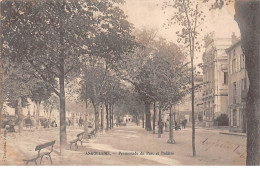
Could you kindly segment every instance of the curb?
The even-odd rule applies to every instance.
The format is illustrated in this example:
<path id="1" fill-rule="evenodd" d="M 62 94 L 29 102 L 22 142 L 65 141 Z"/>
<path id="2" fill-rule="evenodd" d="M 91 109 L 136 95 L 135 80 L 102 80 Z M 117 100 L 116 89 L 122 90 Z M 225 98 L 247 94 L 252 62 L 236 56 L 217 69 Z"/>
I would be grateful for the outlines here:
<path id="1" fill-rule="evenodd" d="M 246 134 L 239 133 L 235 133 L 225 132 L 219 132 L 219 134 L 233 135 L 240 136 L 247 137 Z"/>

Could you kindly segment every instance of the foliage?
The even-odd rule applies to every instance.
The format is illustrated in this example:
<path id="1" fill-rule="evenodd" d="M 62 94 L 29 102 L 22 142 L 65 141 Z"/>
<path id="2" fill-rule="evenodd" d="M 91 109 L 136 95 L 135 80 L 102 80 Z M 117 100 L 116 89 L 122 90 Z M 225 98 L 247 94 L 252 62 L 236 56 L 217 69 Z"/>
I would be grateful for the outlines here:
<path id="1" fill-rule="evenodd" d="M 229 119 L 227 115 L 225 114 L 221 114 L 220 116 L 216 118 L 217 123 L 218 121 L 218 126 L 228 126 L 229 124 Z"/>

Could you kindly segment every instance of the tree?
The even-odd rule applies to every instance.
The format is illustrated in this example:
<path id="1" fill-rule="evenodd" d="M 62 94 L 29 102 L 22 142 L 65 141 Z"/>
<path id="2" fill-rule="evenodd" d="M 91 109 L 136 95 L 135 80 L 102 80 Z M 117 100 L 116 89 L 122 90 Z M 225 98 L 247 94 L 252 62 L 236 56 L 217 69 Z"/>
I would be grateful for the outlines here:
<path id="1" fill-rule="evenodd" d="M 4 93 L 3 97 L 5 101 L 6 101 L 8 106 L 15 108 L 15 115 L 17 115 L 18 119 L 19 132 L 23 131 L 23 120 L 24 116 L 22 110 L 22 108 L 28 105 L 27 97 L 28 98 L 29 98 L 31 94 L 31 90 L 35 89 L 34 88 L 39 86 L 37 82 L 38 80 L 33 74 L 29 68 L 28 70 L 28 64 L 23 62 L 16 62 L 16 61 L 9 63 L 5 61 L 5 65 L 9 67 L 7 68 L 6 69 L 5 73 Z"/>
<path id="2" fill-rule="evenodd" d="M 97 50 L 89 45 L 97 45 L 96 39 L 92 38 L 98 38 L 99 32 L 103 31 L 103 34 L 110 33 L 105 31 L 112 29 L 110 27 L 118 28 L 111 31 L 113 38 L 119 38 L 123 40 L 129 31 L 128 28 L 122 26 L 128 26 L 124 15 L 117 5 L 113 4 L 124 2 L 120 0 L 116 1 L 112 0 L 108 1 L 85 1 L 52 0 L 48 1 L 34 2 L 29 1 L 23 2 L 11 2 L 13 1 L 2 2 L 2 20 L 3 36 L 2 43 L 5 47 L 3 53 L 6 58 L 11 57 L 22 60 L 27 61 L 37 74 L 52 90 L 59 98 L 60 102 L 60 128 L 61 150 L 65 148 L 66 144 L 66 126 L 65 103 L 65 84 L 69 76 L 78 72 L 79 66 L 83 63 L 92 55 L 96 53 L 111 54 L 110 50 L 104 53 L 102 49 Z M 118 49 L 114 47 L 115 52 L 119 50 L 123 51 L 126 49 Z M 101 24 L 102 28 L 96 28 L 97 24 Z M 54 85 L 52 83 L 58 79 L 58 83 Z M 113 13 L 116 17 L 111 17 Z"/>
<path id="3" fill-rule="evenodd" d="M 170 108 L 171 112 L 171 106 L 180 100 L 185 94 L 182 88 L 188 84 L 189 78 L 186 65 L 189 63 L 184 64 L 185 57 L 181 49 L 175 44 L 170 42 L 170 43 L 166 42 L 164 39 L 160 38 L 159 41 L 155 42 L 156 51 L 153 53 L 153 57 L 150 64 L 152 70 L 150 71 L 152 75 L 151 75 L 154 95 L 155 99 L 159 104 L 159 138 L 162 131 L 161 130 L 161 109 L 165 110 Z M 170 121 L 170 125 L 173 123 Z M 170 133 L 172 132 L 170 129 Z M 171 118 L 171 113 L 170 116 Z"/>
<path id="4" fill-rule="evenodd" d="M 153 49 L 153 43 L 156 36 L 156 32 L 153 30 L 149 30 L 145 29 L 137 32 L 136 35 L 137 44 L 131 54 L 127 54 L 123 60 L 118 64 L 116 72 L 121 79 L 132 84 L 133 85 L 135 89 L 140 95 L 141 100 L 144 102 L 145 106 L 145 114 L 146 120 L 145 127 L 147 131 L 151 131 L 152 130 L 151 123 L 151 119 L 150 106 L 154 99 L 152 95 L 153 95 L 151 87 L 151 84 L 148 76 L 149 74 L 149 66 L 146 65 L 147 62 L 151 57 Z"/>
<path id="5" fill-rule="evenodd" d="M 241 39 L 242 49 L 245 56 L 245 61 L 249 79 L 250 85 L 247 97 L 246 113 L 247 119 L 247 155 L 247 165 L 260 165 L 260 138 L 259 134 L 260 129 L 259 110 L 260 101 L 259 78 L 259 40 L 260 38 L 258 30 L 259 27 L 260 3 L 258 0 L 250 0 L 246 1 L 240 0 L 235 0 L 234 5 L 236 13 L 234 17 L 239 27 L 241 35 Z M 217 0 L 211 2 L 213 6 L 209 9 L 221 9 L 225 4 L 229 5 L 230 0 Z M 211 0 L 206 0 L 202 2 L 207 2 Z"/>
<path id="6" fill-rule="evenodd" d="M 242 50 L 245 56 L 245 62 L 249 80 L 250 84 L 247 96 L 246 106 L 247 126 L 247 152 L 246 165 L 260 165 L 260 122 L 259 118 L 260 94 L 260 74 L 259 69 L 260 65 L 259 58 L 259 42 L 260 38 L 259 29 L 260 24 L 259 20 L 260 16 L 260 2 L 257 0 L 250 0 L 246 1 L 240 0 L 236 0 L 232 2 L 234 2 L 235 14 L 234 18 L 238 25 L 240 30 L 241 36 L 241 42 Z M 211 9 L 221 9 L 225 4 L 229 5 L 231 1 L 227 0 L 217 0 L 212 3 Z M 207 2 L 211 0 L 204 1 Z"/>
<path id="7" fill-rule="evenodd" d="M 38 83 L 37 81 L 35 88 L 34 87 L 31 91 L 30 99 L 36 104 L 36 111 L 35 115 L 36 123 L 35 122 L 36 129 L 39 125 L 40 110 L 40 106 L 42 102 L 43 101 L 48 102 L 46 101 L 50 98 L 52 93 L 51 89 L 48 89 L 48 86 L 43 82 L 39 81 Z M 50 115 L 52 110 L 52 108 L 50 111 Z"/>
<path id="8" fill-rule="evenodd" d="M 74 70 L 75 71 L 80 61 L 79 57 L 83 52 L 79 52 L 85 50 L 82 46 L 87 44 L 89 40 L 87 35 L 90 29 L 87 24 L 91 24 L 92 13 L 84 8 L 93 5 L 83 1 L 66 1 L 52 0 L 50 1 L 43 1 L 39 2 L 29 1 L 24 2 L 8 1 L 1 2 L 2 8 L 2 32 L 3 36 L 2 43 L 4 45 L 3 56 L 7 58 L 10 57 L 25 61 L 30 64 L 30 67 L 34 69 L 37 74 L 52 90 L 59 97 L 60 103 L 60 136 L 61 150 L 66 147 L 66 132 L 65 99 L 65 82 L 66 76 Z M 58 80 L 59 91 L 57 90 L 56 85 L 51 84 L 56 81 L 56 77 Z"/>
<path id="9" fill-rule="evenodd" d="M 140 35 L 137 39 L 140 45 L 136 48 L 134 53 L 128 56 L 124 62 L 120 66 L 119 74 L 121 79 L 131 83 L 139 94 L 141 99 L 144 103 L 145 107 L 146 121 L 146 130 L 151 131 L 151 119 L 150 106 L 153 101 L 154 106 L 158 101 L 159 105 L 159 112 L 163 109 L 167 107 L 167 103 L 170 103 L 169 95 L 171 95 L 172 100 L 176 99 L 176 101 L 180 98 L 176 96 L 180 88 L 176 87 L 177 80 L 182 76 L 177 72 L 176 68 L 183 63 L 184 57 L 182 52 L 180 48 L 175 44 L 166 42 L 162 37 L 157 40 L 155 32 L 150 30 L 143 30 Z M 155 129 L 155 118 L 153 122 Z M 176 72 L 180 75 L 175 75 Z M 169 92 L 170 89 L 173 92 Z M 160 112 L 159 117 L 160 119 Z"/>
<path id="10" fill-rule="evenodd" d="M 260 165 L 260 109 L 259 111 L 260 103 L 260 53 L 259 48 L 260 36 L 259 32 L 260 24 L 260 2 L 252 0 L 247 1 L 237 0 L 235 2 L 235 12 L 236 10 L 235 19 L 237 22 L 240 29 L 241 35 L 241 39 L 242 49 L 245 56 L 245 62 L 250 84 L 249 89 L 247 96 L 246 108 L 247 124 L 247 156 L 246 165 Z"/>
<path id="11" fill-rule="evenodd" d="M 4 97 L 4 85 L 5 79 L 4 72 L 4 68 L 2 60 L 2 58 L 0 58 L 0 124 L 2 127 L 2 123 L 4 118 L 2 115 L 3 105 L 5 100 Z M 1 128 L 0 126 L 0 130 L 1 132 Z"/>
<path id="12" fill-rule="evenodd" d="M 3 92 L 4 88 L 4 82 L 5 78 L 4 73 L 4 67 L 3 62 L 1 57 L 0 60 L 0 98 L 1 96 L 0 101 L 0 113 L 2 116 L 2 112 L 4 101 L 4 90 Z"/>
<path id="13" fill-rule="evenodd" d="M 79 91 L 80 93 L 80 99 L 86 102 L 86 108 L 87 106 L 87 101 L 90 100 L 90 102 L 91 102 L 95 112 L 95 128 L 96 132 L 98 132 L 99 126 L 99 113 L 100 97 L 102 89 L 103 89 L 105 76 L 106 76 L 105 72 L 104 63 L 103 63 L 99 61 L 95 60 L 93 61 L 84 67 L 82 71 L 84 72 L 80 81 L 81 87 Z"/>
<path id="14" fill-rule="evenodd" d="M 59 101 L 58 97 L 54 94 L 52 94 L 47 98 L 49 99 L 43 99 L 43 107 L 44 111 L 49 117 L 50 119 L 51 117 L 51 115 L 54 109 L 59 109 Z"/>
<path id="15" fill-rule="evenodd" d="M 181 32 L 179 32 L 175 33 L 179 36 L 179 42 L 183 40 L 185 45 L 186 44 L 189 48 L 189 52 L 191 63 L 191 79 L 192 91 L 191 95 L 192 99 L 192 144 L 193 156 L 196 156 L 195 141 L 195 127 L 194 106 L 194 54 L 196 49 L 200 49 L 199 43 L 197 42 L 198 30 L 197 32 L 198 27 L 197 27 L 204 19 L 203 12 L 199 7 L 199 1 L 181 0 L 169 0 L 171 1 L 164 2 L 164 8 L 169 7 L 173 7 L 174 11 L 174 15 L 169 21 L 169 25 L 177 23 L 182 28 Z"/>

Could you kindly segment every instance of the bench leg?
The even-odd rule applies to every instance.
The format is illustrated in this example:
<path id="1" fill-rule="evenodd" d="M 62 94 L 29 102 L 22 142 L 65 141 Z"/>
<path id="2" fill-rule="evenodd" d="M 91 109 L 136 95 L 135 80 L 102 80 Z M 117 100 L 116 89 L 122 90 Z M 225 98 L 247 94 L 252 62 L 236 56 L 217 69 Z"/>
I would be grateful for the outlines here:
<path id="1" fill-rule="evenodd" d="M 51 164 L 53 164 L 52 161 L 50 154 L 48 155 L 50 160 Z"/>
<path id="2" fill-rule="evenodd" d="M 42 161 L 43 156 L 41 156 L 40 162 L 40 166 Z"/>

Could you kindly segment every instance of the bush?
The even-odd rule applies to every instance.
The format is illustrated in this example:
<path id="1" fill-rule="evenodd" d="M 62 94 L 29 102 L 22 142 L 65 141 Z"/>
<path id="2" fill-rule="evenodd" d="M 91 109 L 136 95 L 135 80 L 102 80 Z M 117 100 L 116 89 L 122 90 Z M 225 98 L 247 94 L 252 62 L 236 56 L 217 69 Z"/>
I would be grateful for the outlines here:
<path id="1" fill-rule="evenodd" d="M 227 115 L 225 114 L 221 114 L 218 118 L 217 116 L 216 122 L 217 120 L 218 126 L 228 126 L 229 122 L 229 119 Z"/>

